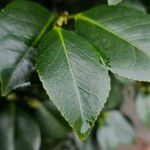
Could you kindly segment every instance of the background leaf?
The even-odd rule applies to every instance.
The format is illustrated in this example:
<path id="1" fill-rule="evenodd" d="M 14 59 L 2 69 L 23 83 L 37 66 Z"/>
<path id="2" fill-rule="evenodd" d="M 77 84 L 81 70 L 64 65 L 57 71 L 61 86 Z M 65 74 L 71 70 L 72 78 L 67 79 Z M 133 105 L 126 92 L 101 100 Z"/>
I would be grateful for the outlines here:
<path id="1" fill-rule="evenodd" d="M 134 129 L 133 128 L 126 120 L 120 112 L 116 111 L 110 111 L 112 112 L 107 112 L 106 116 L 105 125 L 105 126 L 99 128 L 98 133 L 97 131 L 97 136 L 98 140 L 101 145 L 103 150 L 116 150 L 119 145 L 122 144 L 127 144 L 132 143 L 135 137 Z"/>
<path id="2" fill-rule="evenodd" d="M 136 111 L 138 115 L 138 116 L 143 123 L 148 127 L 150 128 L 150 119 L 149 121 L 150 115 L 150 95 L 146 95 L 138 94 L 136 101 Z"/>
<path id="3" fill-rule="evenodd" d="M 40 127 L 43 140 L 44 139 L 56 139 L 65 137 L 69 131 L 70 130 L 68 125 L 65 121 L 60 114 L 53 105 L 52 102 L 48 101 L 40 102 L 36 100 L 34 100 L 31 105 L 33 106 L 34 110 L 34 116 Z"/>
<path id="4" fill-rule="evenodd" d="M 7 106 L 7 107 L 0 111 L 0 148 L 3 150 L 28 150 L 39 150 L 40 146 L 41 139 L 40 134 L 39 128 L 36 122 L 25 112 L 13 104 L 11 104 Z"/>
<path id="5" fill-rule="evenodd" d="M 111 76 L 111 89 L 109 93 L 109 98 L 108 96 L 107 102 L 104 109 L 108 110 L 118 108 L 123 100 L 123 98 L 122 87 L 123 87 L 121 83 L 113 76 Z"/>
<path id="6" fill-rule="evenodd" d="M 0 67 L 0 73 L 2 85 L 2 94 L 5 95 L 11 90 L 18 87 L 22 86 L 27 85 L 28 78 L 30 74 L 30 73 L 33 69 L 33 58 L 35 51 L 33 48 L 38 41 L 45 29 L 45 25 L 47 21 L 51 21 L 52 20 L 52 16 L 46 9 L 39 5 L 38 4 L 27 1 L 21 1 L 17 0 L 9 5 L 1 11 L 0 18 L 0 57 L 1 62 Z"/>

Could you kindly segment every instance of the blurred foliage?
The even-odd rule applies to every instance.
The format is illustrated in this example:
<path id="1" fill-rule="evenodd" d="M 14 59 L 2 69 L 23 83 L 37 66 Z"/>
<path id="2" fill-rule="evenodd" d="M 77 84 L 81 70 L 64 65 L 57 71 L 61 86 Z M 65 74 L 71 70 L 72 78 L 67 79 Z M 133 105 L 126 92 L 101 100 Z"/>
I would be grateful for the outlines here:
<path id="1" fill-rule="evenodd" d="M 99 127 L 97 134 L 97 138 L 99 143 L 101 146 L 103 150 L 116 150 L 118 146 L 118 145 L 123 144 L 128 144 L 133 142 L 135 138 L 135 133 L 134 129 L 121 113 L 117 111 L 109 111 L 111 112 L 106 112 L 106 114 L 105 125 Z"/>
<path id="2" fill-rule="evenodd" d="M 148 94 L 143 94 L 139 93 L 136 99 L 136 110 L 139 117 L 143 124 L 149 128 L 150 128 L 150 118 L 149 120 L 150 116 L 150 94 L 146 95 Z"/>

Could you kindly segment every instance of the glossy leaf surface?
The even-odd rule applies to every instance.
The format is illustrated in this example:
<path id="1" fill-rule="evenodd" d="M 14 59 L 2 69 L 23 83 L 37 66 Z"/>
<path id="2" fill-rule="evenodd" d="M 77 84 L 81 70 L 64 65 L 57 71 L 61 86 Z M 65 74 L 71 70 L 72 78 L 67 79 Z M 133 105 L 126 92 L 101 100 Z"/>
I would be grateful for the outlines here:
<path id="1" fill-rule="evenodd" d="M 112 72 L 124 77 L 136 80 L 150 81 L 150 16 L 140 11 L 124 7 L 118 6 L 109 6 L 111 7 L 102 6 L 83 13 L 78 14 L 76 17 L 76 32 L 81 36 L 93 43 L 99 50 L 103 51 L 109 59 L 107 65 Z"/>
<path id="2" fill-rule="evenodd" d="M 99 63 L 99 58 L 96 54 L 96 52 L 92 45 L 91 45 L 85 40 L 81 38 L 75 34 L 71 32 L 66 31 L 56 26 L 43 40 L 40 45 L 40 49 L 38 53 L 37 62 L 37 68 L 39 75 L 44 87 L 51 99 L 71 126 L 74 129 L 81 139 L 87 138 L 89 132 L 100 111 L 103 107 L 107 97 L 109 93 L 110 86 L 108 73 L 104 65 Z"/>
<path id="3" fill-rule="evenodd" d="M 35 52 L 33 48 L 38 41 L 41 35 L 45 29 L 43 26 L 45 25 L 49 17 L 49 22 L 52 18 L 52 17 L 48 11 L 44 8 L 38 4 L 27 1 L 21 1 L 17 0 L 9 5 L 1 11 L 0 16 L 0 73 L 2 85 L 2 94 L 5 95 L 14 88 L 22 86 L 27 84 L 28 78 L 30 73 L 33 68 L 32 60 L 34 59 L 33 56 Z"/>

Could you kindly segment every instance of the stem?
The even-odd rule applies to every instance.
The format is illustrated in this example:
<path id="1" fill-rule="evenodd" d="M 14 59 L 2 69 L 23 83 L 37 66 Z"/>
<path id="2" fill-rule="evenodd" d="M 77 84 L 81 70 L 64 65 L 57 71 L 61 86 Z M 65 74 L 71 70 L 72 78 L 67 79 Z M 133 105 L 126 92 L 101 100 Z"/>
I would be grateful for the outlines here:
<path id="1" fill-rule="evenodd" d="M 66 18 L 69 19 L 76 19 L 76 18 L 78 14 L 72 14 L 74 15 L 70 15 Z"/>
<path id="2" fill-rule="evenodd" d="M 48 20 L 44 26 L 41 31 L 35 39 L 31 45 L 31 47 L 35 46 L 44 34 L 49 26 L 52 22 L 54 18 L 55 17 L 51 16 L 48 18 Z"/>

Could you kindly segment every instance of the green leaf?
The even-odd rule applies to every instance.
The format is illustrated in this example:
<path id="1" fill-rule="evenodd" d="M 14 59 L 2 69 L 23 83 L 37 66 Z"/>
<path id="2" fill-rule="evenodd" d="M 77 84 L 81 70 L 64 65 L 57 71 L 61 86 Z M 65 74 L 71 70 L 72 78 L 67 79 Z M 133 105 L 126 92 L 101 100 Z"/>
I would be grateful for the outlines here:
<path id="1" fill-rule="evenodd" d="M 141 1 L 137 0 L 125 0 L 121 3 L 119 4 L 127 7 L 136 9 L 141 11 L 146 12 L 146 8 L 142 3 Z"/>
<path id="2" fill-rule="evenodd" d="M 110 5 L 116 5 L 120 3 L 121 2 L 123 1 L 121 0 L 107 0 L 109 6 Z"/>
<path id="3" fill-rule="evenodd" d="M 117 148 L 120 144 L 127 144 L 132 143 L 135 137 L 135 133 L 133 128 L 122 115 L 122 114 L 117 111 L 110 111 L 112 112 L 107 112 L 107 117 L 105 121 L 106 125 L 104 127 L 100 127 L 97 133 L 97 138 L 99 143 L 102 147 L 103 150 L 116 150 Z"/>
<path id="4" fill-rule="evenodd" d="M 0 17 L 0 56 L 1 63 L 0 64 L 0 73 L 2 85 L 2 94 L 5 95 L 11 90 L 24 85 L 27 85 L 29 76 L 31 71 L 33 70 L 33 56 L 36 50 L 32 48 L 35 46 L 45 31 L 47 26 L 51 22 L 53 17 L 52 16 L 46 9 L 39 5 L 38 4 L 27 1 L 20 1 L 18 0 L 8 5 L 5 9 L 1 10 Z"/>
<path id="5" fill-rule="evenodd" d="M 109 58 L 109 62 L 107 64 L 109 70 L 121 76 L 135 80 L 150 81 L 150 16 L 140 11 L 124 7 L 118 6 L 102 6 L 77 15 L 76 16 L 76 32 L 81 36 L 85 38 L 99 48 Z"/>
<path id="6" fill-rule="evenodd" d="M 32 100 L 31 106 L 33 106 L 34 110 L 34 116 L 40 127 L 41 133 L 43 139 L 56 139 L 65 137 L 69 131 L 68 125 L 64 120 L 64 119 L 59 113 L 50 101 L 45 101 L 41 103 L 39 101 L 35 100 L 33 102 Z"/>
<path id="7" fill-rule="evenodd" d="M 43 83 L 44 87 L 51 99 L 60 111 L 64 117 L 82 140 L 86 139 L 91 129 L 91 127 L 96 119 L 99 113 L 103 107 L 107 97 L 109 93 L 110 86 L 108 73 L 104 65 L 100 64 L 94 48 L 85 40 L 75 34 L 71 32 L 66 31 L 56 26 L 43 40 L 40 45 L 38 53 L 37 62 L 37 67 L 38 73 L 40 78 Z"/>
<path id="8" fill-rule="evenodd" d="M 149 120 L 150 116 L 150 95 L 146 95 L 138 94 L 136 101 L 136 111 L 138 115 L 138 116 L 140 119 L 146 126 L 150 128 L 150 118 Z"/>
<path id="9" fill-rule="evenodd" d="M 41 139 L 40 134 L 39 128 L 37 124 L 27 113 L 22 110 L 18 108 L 13 104 L 11 104 L 3 110 L 0 111 L 0 148 L 3 150 L 39 150 L 40 146 Z"/>

